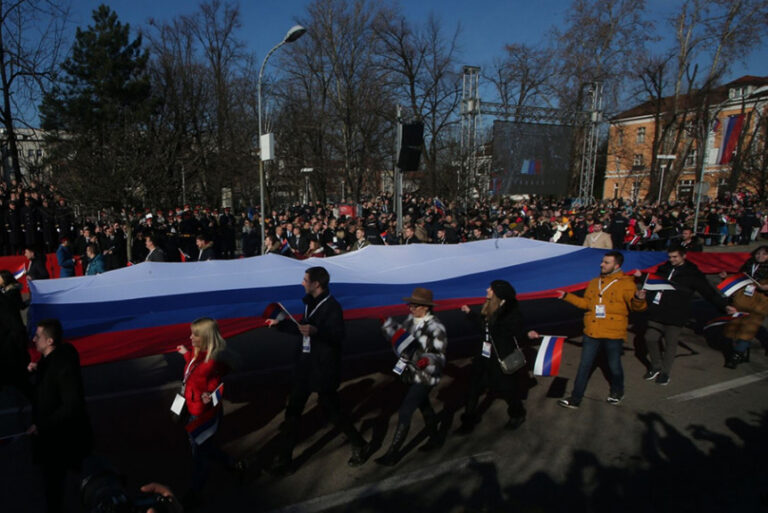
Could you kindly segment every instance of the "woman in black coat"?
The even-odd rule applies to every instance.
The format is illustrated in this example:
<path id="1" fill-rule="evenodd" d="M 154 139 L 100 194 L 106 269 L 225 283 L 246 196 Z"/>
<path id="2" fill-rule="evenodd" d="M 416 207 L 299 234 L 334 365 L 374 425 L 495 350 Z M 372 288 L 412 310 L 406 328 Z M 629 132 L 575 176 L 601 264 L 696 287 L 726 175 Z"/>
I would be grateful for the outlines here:
<path id="1" fill-rule="evenodd" d="M 528 370 L 525 366 L 512 374 L 506 374 L 501 370 L 499 359 L 503 359 L 519 346 L 523 350 L 528 344 L 529 338 L 539 337 L 534 331 L 524 332 L 523 318 L 518 306 L 515 289 L 505 280 L 494 280 L 486 291 L 486 301 L 479 313 L 473 311 L 466 305 L 462 305 L 461 309 L 473 323 L 482 330 L 481 344 L 477 348 L 472 364 L 470 385 L 467 394 L 465 413 L 461 416 L 462 424 L 458 430 L 458 434 L 470 434 L 480 419 L 477 409 L 480 396 L 485 389 L 489 389 L 504 398 L 508 405 L 507 411 L 509 420 L 505 427 L 511 430 L 518 428 L 525 420 L 526 414 L 523 401 L 529 382 Z"/>

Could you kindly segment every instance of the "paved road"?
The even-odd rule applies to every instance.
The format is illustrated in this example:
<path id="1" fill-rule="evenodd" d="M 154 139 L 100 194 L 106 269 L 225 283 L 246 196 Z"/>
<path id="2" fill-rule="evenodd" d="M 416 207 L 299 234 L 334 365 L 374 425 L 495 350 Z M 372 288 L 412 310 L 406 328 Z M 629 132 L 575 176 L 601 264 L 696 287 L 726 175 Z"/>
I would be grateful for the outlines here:
<path id="1" fill-rule="evenodd" d="M 371 461 L 358 470 L 346 467 L 349 449 L 342 437 L 324 425 L 313 402 L 308 405 L 303 441 L 295 452 L 300 465 L 295 475 L 280 479 L 252 472 L 243 484 L 222 469 L 216 470 L 206 491 L 211 503 L 202 511 L 342 511 L 415 511 L 414 504 L 426 511 L 691 511 L 695 505 L 699 511 L 757 511 L 768 506 L 768 474 L 762 464 L 768 444 L 768 358 L 755 346 L 751 361 L 736 370 L 724 369 L 722 355 L 702 337 L 687 329 L 670 386 L 664 387 L 642 381 L 643 365 L 635 354 L 634 339 L 628 341 L 624 358 L 627 396 L 618 408 L 604 403 L 609 388 L 600 368 L 595 371 L 580 411 L 564 410 L 555 401 L 569 390 L 579 359 L 578 340 L 567 345 L 560 378 L 538 378 L 527 402 L 529 419 L 517 432 L 504 432 L 505 407 L 502 401 L 491 402 L 477 431 L 467 438 L 453 435 L 468 377 L 468 359 L 454 358 L 435 396 L 443 409 L 447 441 L 441 450 L 426 455 L 416 450 L 421 420 L 417 414 L 408 453 L 396 469 L 382 468 Z M 129 490 L 148 480 L 158 480 L 182 491 L 188 478 L 190 458 L 182 429 L 169 421 L 167 409 L 177 385 L 163 377 L 175 373 L 178 362 L 160 357 L 86 370 L 93 423 L 98 434 L 97 449 L 126 475 Z M 287 391 L 284 372 L 243 371 L 229 379 L 221 441 L 227 451 L 259 463 L 270 460 Z M 366 437 L 386 446 L 392 431 L 402 387 L 390 376 L 391 357 L 386 353 L 362 355 L 347 361 L 347 373 L 358 376 L 344 383 L 342 395 Z M 30 463 L 26 440 L 0 449 L 0 496 L 4 511 L 41 511 L 39 473 Z M 2 432 L 13 432 L 27 421 L 6 409 L 0 417 Z M 264 338 L 259 329 L 232 344 L 241 347 Z"/>

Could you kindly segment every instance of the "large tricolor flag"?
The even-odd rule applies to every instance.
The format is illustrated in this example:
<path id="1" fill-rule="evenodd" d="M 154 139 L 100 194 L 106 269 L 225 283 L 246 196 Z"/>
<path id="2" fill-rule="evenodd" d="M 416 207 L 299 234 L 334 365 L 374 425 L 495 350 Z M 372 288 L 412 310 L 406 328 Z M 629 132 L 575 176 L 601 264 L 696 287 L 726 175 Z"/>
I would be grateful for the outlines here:
<path id="1" fill-rule="evenodd" d="M 26 268 L 23 264 L 15 270 L 13 276 L 14 274 L 15 279 L 18 280 L 22 278 L 26 273 Z"/>
<path id="2" fill-rule="evenodd" d="M 705 330 L 710 328 L 723 325 L 728 323 L 736 319 L 750 315 L 749 313 L 743 312 L 736 312 L 735 314 L 718 317 L 711 320 L 706 323 L 703 328 Z"/>
<path id="3" fill-rule="evenodd" d="M 189 323 L 201 317 L 216 318 L 223 336 L 229 337 L 264 326 L 264 317 L 259 315 L 271 303 L 280 302 L 290 314 L 299 315 L 304 313 L 302 276 L 315 262 L 269 254 L 261 256 L 230 260 L 179 263 L 149 262 L 96 275 L 64 279 L 36 280 L 32 282 L 28 325 L 34 329 L 35 319 L 58 318 L 62 320 L 65 337 L 78 348 L 83 366 L 169 352 L 189 340 Z M 432 289 L 437 304 L 436 311 L 457 309 L 464 304 L 480 304 L 487 284 L 496 279 L 504 279 L 513 284 L 520 300 L 553 297 L 557 289 L 578 290 L 598 274 L 603 250 L 517 238 L 508 238 L 449 245 L 422 244 L 402 246 L 371 245 L 365 249 L 328 258 L 322 264 L 331 276 L 330 291 L 342 306 L 345 320 L 374 319 L 407 313 L 402 298 L 410 295 L 415 286 Z M 627 251 L 624 266 L 628 269 L 648 269 L 667 260 L 666 252 Z"/>
<path id="4" fill-rule="evenodd" d="M 656 291 L 671 290 L 675 290 L 674 285 L 664 278 L 653 273 L 647 274 L 642 288 L 645 290 Z"/>
<path id="5" fill-rule="evenodd" d="M 721 283 L 716 286 L 717 288 L 724 296 L 729 297 L 742 288 L 755 281 L 745 273 L 738 273 L 724 279 Z"/>
<path id="6" fill-rule="evenodd" d="M 543 376 L 557 376 L 561 363 L 563 345 L 567 337 L 561 336 L 543 336 L 541 344 L 538 351 L 534 366 L 534 375 Z"/>

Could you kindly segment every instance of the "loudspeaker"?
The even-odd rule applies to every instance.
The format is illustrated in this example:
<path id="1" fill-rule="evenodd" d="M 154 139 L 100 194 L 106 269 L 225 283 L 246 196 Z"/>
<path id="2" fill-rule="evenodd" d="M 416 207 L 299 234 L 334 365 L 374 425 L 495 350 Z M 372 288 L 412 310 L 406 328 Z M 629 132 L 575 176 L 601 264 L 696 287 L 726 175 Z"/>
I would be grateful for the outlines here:
<path id="1" fill-rule="evenodd" d="M 422 122 L 406 123 L 402 127 L 401 149 L 398 156 L 397 167 L 402 171 L 417 171 L 419 166 L 420 157 L 424 140 L 423 141 L 424 125 Z"/>

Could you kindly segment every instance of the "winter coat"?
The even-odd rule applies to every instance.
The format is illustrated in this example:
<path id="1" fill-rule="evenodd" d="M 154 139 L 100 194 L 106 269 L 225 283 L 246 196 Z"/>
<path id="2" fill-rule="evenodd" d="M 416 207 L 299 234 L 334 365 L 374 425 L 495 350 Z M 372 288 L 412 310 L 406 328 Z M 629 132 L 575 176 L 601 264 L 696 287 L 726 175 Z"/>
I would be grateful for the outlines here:
<path id="1" fill-rule="evenodd" d="M 56 252 L 58 262 L 60 269 L 60 277 L 71 277 L 75 275 L 74 268 L 74 262 L 72 252 L 68 246 L 60 245 Z"/>
<path id="2" fill-rule="evenodd" d="M 584 334 L 593 338 L 622 339 L 626 338 L 629 311 L 646 311 L 646 302 L 635 297 L 636 289 L 633 277 L 624 275 L 620 270 L 607 276 L 595 278 L 589 282 L 583 297 L 567 293 L 563 299 L 577 307 L 586 310 L 584 317 Z M 599 292 L 601 285 L 603 289 L 602 304 L 604 304 L 606 313 L 605 318 L 597 318 L 595 305 L 600 304 Z"/>
<path id="3" fill-rule="evenodd" d="M 46 267 L 45 260 L 43 257 L 35 255 L 33 259 L 29 261 L 28 268 L 26 272 L 27 280 L 32 281 L 40 279 L 49 279 L 50 277 L 49 273 Z"/>
<path id="4" fill-rule="evenodd" d="M 413 342 L 399 354 L 400 358 L 405 362 L 406 367 L 400 378 L 406 383 L 414 383 L 425 384 L 433 386 L 439 383 L 445 363 L 445 353 L 447 346 L 447 337 L 445 327 L 433 314 L 429 314 L 426 320 L 420 322 L 410 314 L 401 324 L 388 317 L 382 326 L 382 331 L 387 340 L 392 340 L 401 329 L 413 336 Z M 419 365 L 420 360 L 426 365 Z"/>
<path id="5" fill-rule="evenodd" d="M 18 385 L 27 381 L 27 372 L 26 367 L 30 360 L 28 349 L 28 338 L 21 314 L 21 297 L 18 284 L 0 293 L 0 384 L 11 384 Z"/>
<path id="6" fill-rule="evenodd" d="M 675 287 L 675 291 L 669 290 L 652 292 L 648 292 L 646 298 L 648 305 L 648 318 L 653 321 L 668 325 L 683 326 L 691 316 L 691 304 L 694 293 L 699 292 L 705 299 L 724 312 L 728 301 L 720 295 L 718 291 L 711 286 L 696 265 L 686 260 L 683 264 L 674 268 L 669 261 L 658 267 L 655 274 L 669 281 Z M 660 300 L 657 305 L 656 298 L 660 296 Z"/>
<path id="7" fill-rule="evenodd" d="M 74 467 L 90 452 L 92 444 L 92 431 L 86 407 L 78 352 L 71 344 L 61 343 L 53 351 L 38 362 L 36 374 L 37 380 L 34 391 L 33 412 L 33 421 L 37 428 L 38 434 L 32 436 L 34 460 L 38 463 L 55 462 Z"/>
<path id="8" fill-rule="evenodd" d="M 105 272 L 104 260 L 101 254 L 97 254 L 88 264 L 86 268 L 86 275 L 96 275 Z"/>
<path id="9" fill-rule="evenodd" d="M 280 331 L 297 335 L 295 354 L 295 379 L 306 382 L 310 390 L 318 392 L 334 391 L 338 388 L 340 381 L 341 355 L 346 332 L 341 305 L 327 290 L 315 298 L 308 294 L 303 299 L 305 306 L 305 314 L 302 323 L 313 325 L 318 331 L 310 337 L 310 352 L 306 353 L 302 351 L 303 342 L 298 328 L 292 320 L 288 319 L 282 321 L 276 326 Z"/>
<path id="10" fill-rule="evenodd" d="M 202 393 L 212 393 L 221 383 L 221 378 L 228 371 L 228 367 L 224 364 L 212 358 L 208 361 L 204 361 L 208 353 L 200 351 L 194 363 L 190 363 L 194 357 L 194 352 L 190 350 L 183 355 L 185 360 L 185 373 L 189 371 L 184 388 L 185 403 L 190 414 L 194 416 L 199 416 L 205 411 L 212 407 L 212 403 L 205 404 L 202 400 Z"/>
<path id="11" fill-rule="evenodd" d="M 733 305 L 738 311 L 749 313 L 750 315 L 738 318 L 726 324 L 723 332 L 725 337 L 735 340 L 752 340 L 761 326 L 766 315 L 768 315 L 768 296 L 756 289 L 751 297 L 745 294 L 745 288 L 743 288 L 732 295 Z M 761 283 L 768 284 L 768 280 Z"/>
<path id="12" fill-rule="evenodd" d="M 478 372 L 482 371 L 489 387 L 495 390 L 511 390 L 528 379 L 528 372 L 526 367 L 522 368 L 510 375 L 503 373 L 498 360 L 503 359 L 513 352 L 518 346 L 525 352 L 529 345 L 529 340 L 525 331 L 523 317 L 516 303 L 510 307 L 505 303 L 487 320 L 475 311 L 470 311 L 467 315 L 468 320 L 481 330 L 481 337 L 480 342 L 474 351 L 472 366 L 479 367 Z M 493 341 L 490 358 L 482 357 L 482 347 L 486 337 L 486 326 L 489 342 Z M 523 376 L 525 380 L 518 379 Z M 530 355 L 525 356 L 530 360 Z"/>

